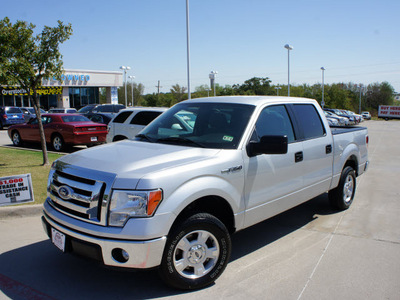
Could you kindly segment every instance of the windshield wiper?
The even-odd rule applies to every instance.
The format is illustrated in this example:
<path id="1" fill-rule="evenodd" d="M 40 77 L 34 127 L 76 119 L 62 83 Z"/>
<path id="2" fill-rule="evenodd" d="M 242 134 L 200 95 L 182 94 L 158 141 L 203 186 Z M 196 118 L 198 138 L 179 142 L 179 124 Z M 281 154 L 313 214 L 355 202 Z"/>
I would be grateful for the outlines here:
<path id="1" fill-rule="evenodd" d="M 139 138 L 146 140 L 146 141 L 154 143 L 155 141 L 155 140 L 151 138 L 147 135 L 143 134 L 138 134 L 134 137 Z"/>
<path id="2" fill-rule="evenodd" d="M 173 142 L 179 144 L 179 143 L 190 144 L 195 145 L 202 148 L 205 148 L 205 145 L 202 144 L 194 141 L 190 139 L 183 137 L 169 137 L 165 138 L 162 138 L 157 140 L 157 142 Z"/>

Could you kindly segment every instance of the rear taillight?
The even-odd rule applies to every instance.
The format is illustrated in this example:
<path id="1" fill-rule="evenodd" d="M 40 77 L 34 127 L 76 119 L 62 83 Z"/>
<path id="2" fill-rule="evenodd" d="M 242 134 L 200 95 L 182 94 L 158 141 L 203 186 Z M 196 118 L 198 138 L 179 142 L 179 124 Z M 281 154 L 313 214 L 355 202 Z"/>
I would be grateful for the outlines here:
<path id="1" fill-rule="evenodd" d="M 369 143 L 369 137 L 367 134 L 366 139 L 366 144 L 368 147 Z"/>
<path id="2" fill-rule="evenodd" d="M 74 130 L 74 132 L 83 132 L 85 128 L 81 127 L 75 127 Z"/>
<path id="3" fill-rule="evenodd" d="M 3 116 L 4 119 L 7 119 L 8 117 L 5 113 Z"/>

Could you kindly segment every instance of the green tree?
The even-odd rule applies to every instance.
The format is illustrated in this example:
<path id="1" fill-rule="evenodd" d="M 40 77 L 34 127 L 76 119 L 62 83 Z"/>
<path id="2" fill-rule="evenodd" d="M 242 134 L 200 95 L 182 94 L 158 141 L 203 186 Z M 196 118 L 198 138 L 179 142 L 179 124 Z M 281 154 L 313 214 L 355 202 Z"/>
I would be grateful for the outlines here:
<path id="1" fill-rule="evenodd" d="M 170 91 L 174 98 L 174 103 L 171 103 L 171 105 L 178 103 L 188 98 L 187 97 L 186 91 L 187 89 L 186 87 L 182 87 L 178 84 L 174 84 L 170 90 Z"/>
<path id="2" fill-rule="evenodd" d="M 58 21 L 58 26 L 54 27 L 45 26 L 40 34 L 34 35 L 33 31 L 35 27 L 32 23 L 28 23 L 24 21 L 17 21 L 13 25 L 6 16 L 0 23 L 0 84 L 5 85 L 17 85 L 24 89 L 28 92 L 28 97 L 33 98 L 33 105 L 38 119 L 42 150 L 43 154 L 43 165 L 49 164 L 45 139 L 40 110 L 40 99 L 37 93 L 37 89 L 41 86 L 42 80 L 46 78 L 55 77 L 60 80 L 63 66 L 62 56 L 59 50 L 59 45 L 67 40 L 72 34 L 72 28 L 71 24 L 65 25 L 60 21 Z"/>
<path id="3" fill-rule="evenodd" d="M 378 110 L 380 104 L 381 105 L 392 105 L 394 100 L 394 89 L 388 82 L 384 82 L 382 83 L 376 83 L 368 85 L 367 90 L 365 97 L 365 105 L 368 109 L 377 110 Z"/>
<path id="4" fill-rule="evenodd" d="M 274 91 L 271 87 L 270 85 L 271 81 L 268 77 L 264 78 L 254 77 L 252 78 L 247 80 L 241 85 L 234 85 L 233 87 L 236 91 L 238 94 L 247 95 L 274 95 Z"/>

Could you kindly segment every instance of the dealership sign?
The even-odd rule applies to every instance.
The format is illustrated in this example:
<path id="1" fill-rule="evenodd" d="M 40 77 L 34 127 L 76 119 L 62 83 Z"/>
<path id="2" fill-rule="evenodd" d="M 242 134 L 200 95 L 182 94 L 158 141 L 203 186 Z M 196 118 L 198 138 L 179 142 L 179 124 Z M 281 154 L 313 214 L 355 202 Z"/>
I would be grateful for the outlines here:
<path id="1" fill-rule="evenodd" d="M 66 74 L 62 74 L 60 77 L 61 80 L 60 81 L 55 77 L 56 76 L 44 79 L 43 79 L 42 83 L 46 85 L 47 84 L 54 82 L 59 82 L 60 84 L 65 83 L 65 84 L 70 83 L 78 83 L 85 84 L 89 82 L 90 80 L 90 75 L 86 74 L 72 74 L 68 73 Z"/>
<path id="2" fill-rule="evenodd" d="M 31 174 L 26 174 L 22 175 L 18 175 L 6 177 L 0 177 L 0 206 L 17 204 L 22 203 L 33 202 L 34 198 L 32 185 Z"/>
<path id="3" fill-rule="evenodd" d="M 28 91 L 22 88 L 18 87 L 0 87 L 0 95 L 9 96 L 22 96 L 33 95 L 33 90 L 28 90 Z M 62 87 L 40 87 L 36 89 L 37 94 L 40 95 L 53 95 L 62 94 Z"/>

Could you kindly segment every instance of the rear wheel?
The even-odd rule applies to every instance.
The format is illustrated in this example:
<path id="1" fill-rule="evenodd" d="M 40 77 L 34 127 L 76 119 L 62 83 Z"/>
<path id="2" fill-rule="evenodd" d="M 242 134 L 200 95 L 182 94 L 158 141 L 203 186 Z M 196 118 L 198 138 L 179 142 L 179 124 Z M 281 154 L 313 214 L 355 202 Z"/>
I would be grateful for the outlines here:
<path id="1" fill-rule="evenodd" d="M 173 287 L 181 289 L 196 289 L 204 287 L 214 282 L 222 273 L 228 263 L 231 251 L 231 241 L 230 236 L 224 224 L 218 218 L 206 213 L 199 213 L 190 217 L 175 229 L 168 238 L 160 269 L 160 274 L 163 280 L 168 284 Z"/>
<path id="2" fill-rule="evenodd" d="M 60 135 L 55 135 L 52 140 L 52 146 L 55 151 L 62 151 L 64 149 L 65 145 L 63 139 Z"/>
<path id="3" fill-rule="evenodd" d="M 329 192 L 329 198 L 331 205 L 334 209 L 345 210 L 349 208 L 353 201 L 355 193 L 356 185 L 356 176 L 355 172 L 353 168 L 348 166 L 348 167 L 344 168 L 342 172 L 338 187 L 330 191 Z"/>
<path id="4" fill-rule="evenodd" d="M 15 147 L 16 146 L 21 146 L 22 144 L 22 140 L 20 135 L 18 131 L 13 131 L 12 134 L 12 141 Z"/>

